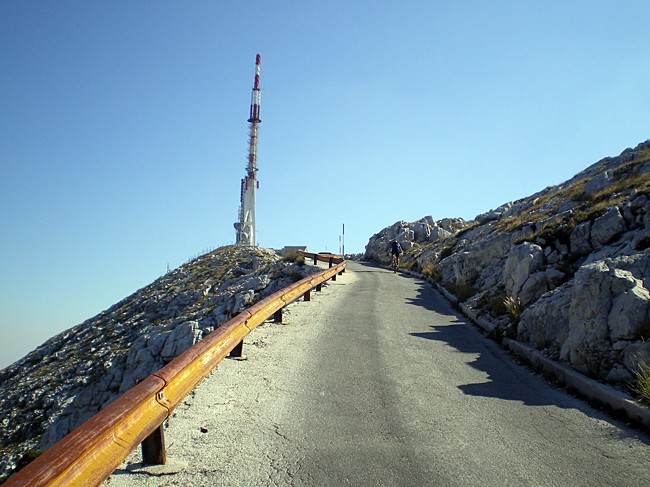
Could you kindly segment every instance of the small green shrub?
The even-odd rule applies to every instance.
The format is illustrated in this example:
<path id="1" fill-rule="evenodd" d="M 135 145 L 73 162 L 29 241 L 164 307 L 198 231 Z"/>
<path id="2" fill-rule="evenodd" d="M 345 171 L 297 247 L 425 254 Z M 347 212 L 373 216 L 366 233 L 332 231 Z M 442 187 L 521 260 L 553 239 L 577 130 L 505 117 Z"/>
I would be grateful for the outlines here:
<path id="1" fill-rule="evenodd" d="M 631 392 L 638 396 L 640 401 L 645 404 L 650 406 L 650 365 L 640 360 L 638 370 L 634 372 L 635 377 L 629 386 Z"/>

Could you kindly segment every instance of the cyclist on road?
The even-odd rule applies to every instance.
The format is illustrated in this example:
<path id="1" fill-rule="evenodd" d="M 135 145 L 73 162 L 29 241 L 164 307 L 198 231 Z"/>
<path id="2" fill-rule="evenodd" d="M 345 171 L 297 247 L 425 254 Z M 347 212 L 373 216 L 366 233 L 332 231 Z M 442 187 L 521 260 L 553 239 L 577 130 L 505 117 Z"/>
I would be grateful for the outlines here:
<path id="1" fill-rule="evenodd" d="M 399 265 L 399 257 L 402 252 L 401 244 L 394 239 L 392 239 L 389 244 L 389 252 L 391 256 L 392 266 L 393 264 L 396 270 Z"/>

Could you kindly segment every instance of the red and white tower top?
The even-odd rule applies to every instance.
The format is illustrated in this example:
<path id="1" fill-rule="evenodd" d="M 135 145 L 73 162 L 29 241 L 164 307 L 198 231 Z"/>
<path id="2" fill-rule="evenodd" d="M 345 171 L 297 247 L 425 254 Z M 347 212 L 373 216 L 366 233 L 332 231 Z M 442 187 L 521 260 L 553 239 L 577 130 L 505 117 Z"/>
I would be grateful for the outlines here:
<path id="1" fill-rule="evenodd" d="M 252 91 L 251 97 L 250 116 L 247 122 L 256 123 L 262 122 L 259 118 L 260 104 L 261 98 L 261 94 L 259 86 L 260 72 L 260 66 L 261 58 L 260 54 L 256 54 L 256 62 L 254 84 Z"/>

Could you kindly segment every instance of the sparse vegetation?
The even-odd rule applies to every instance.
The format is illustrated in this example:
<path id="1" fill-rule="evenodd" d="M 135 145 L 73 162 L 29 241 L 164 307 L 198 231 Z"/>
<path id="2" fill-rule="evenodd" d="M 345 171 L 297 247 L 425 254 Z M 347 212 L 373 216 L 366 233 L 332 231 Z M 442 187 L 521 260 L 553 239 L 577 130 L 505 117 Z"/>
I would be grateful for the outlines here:
<path id="1" fill-rule="evenodd" d="M 464 283 L 453 283 L 445 285 L 446 289 L 458 298 L 459 302 L 463 302 L 467 300 L 478 292 L 472 285 Z"/>
<path id="2" fill-rule="evenodd" d="M 433 262 L 427 262 L 422 268 L 420 272 L 423 276 L 428 277 L 436 281 L 438 281 L 440 277 L 440 272 L 438 266 Z"/>
<path id="3" fill-rule="evenodd" d="M 548 243 L 556 241 L 568 245 L 570 242 L 570 236 L 577 223 L 574 219 L 570 219 L 567 215 L 561 217 L 551 218 L 537 226 L 538 228 L 532 235 L 518 239 L 513 243 L 518 244 L 525 241 L 534 242 L 540 239 L 544 240 Z"/>
<path id="4" fill-rule="evenodd" d="M 632 393 L 638 396 L 640 401 L 650 407 L 650 365 L 642 361 L 639 361 L 638 370 L 634 372 L 635 378 L 630 384 L 629 387 Z"/>
<path id="5" fill-rule="evenodd" d="M 468 222 L 465 226 L 459 229 L 455 236 L 457 238 L 459 238 L 471 230 L 481 225 L 481 223 L 477 221 L 471 221 L 473 222 Z M 455 240 L 454 243 L 455 245 Z"/>
<path id="6" fill-rule="evenodd" d="M 489 301 L 486 308 L 494 317 L 502 316 L 508 313 L 507 309 L 504 302 L 504 296 L 497 296 Z"/>
<path id="7" fill-rule="evenodd" d="M 414 260 L 400 260 L 399 264 L 399 268 L 408 270 L 412 270 L 417 266 L 417 262 Z"/>
<path id="8" fill-rule="evenodd" d="M 504 233 L 511 232 L 520 228 L 527 224 L 537 224 L 543 222 L 545 227 L 564 224 L 567 230 L 572 230 L 578 223 L 597 218 L 603 215 L 607 208 L 618 205 L 627 200 L 629 191 L 634 189 L 639 193 L 650 193 L 650 173 L 641 171 L 643 164 L 650 160 L 650 149 L 646 149 L 636 154 L 634 159 L 619 167 L 614 171 L 612 184 L 601 190 L 590 194 L 585 194 L 585 186 L 589 180 L 583 179 L 567 186 L 555 186 L 549 187 L 532 200 L 527 208 L 518 214 L 505 218 L 499 222 L 499 232 Z M 556 214 L 561 203 L 570 200 L 579 203 L 572 213 L 562 215 L 562 219 L 554 222 L 552 216 Z"/>
<path id="9" fill-rule="evenodd" d="M 456 245 L 457 241 L 455 238 L 450 238 L 445 244 L 440 253 L 439 257 L 440 261 L 449 256 L 453 253 L 453 250 Z"/>
<path id="10" fill-rule="evenodd" d="M 581 180 L 567 187 L 564 194 L 565 198 L 570 199 L 577 202 L 585 202 L 591 199 L 590 195 L 585 193 L 586 180 Z"/>
<path id="11" fill-rule="evenodd" d="M 503 304 L 508 314 L 513 322 L 517 323 L 520 319 L 523 308 L 521 301 L 518 297 L 516 298 L 509 296 L 505 296 L 503 299 Z"/>
<path id="12" fill-rule="evenodd" d="M 526 224 L 537 223 L 542 221 L 555 212 L 558 206 L 557 202 L 561 200 L 559 197 L 565 189 L 556 186 L 547 188 L 542 194 L 531 200 L 530 206 L 519 213 L 503 219 L 498 223 L 498 229 L 500 233 L 508 233 L 520 228 Z M 550 211 L 541 211 L 547 207 Z M 551 206 L 549 203 L 556 202 Z"/>
<path id="13" fill-rule="evenodd" d="M 291 262 L 296 263 L 300 265 L 304 265 L 305 263 L 305 258 L 303 254 L 296 251 L 297 252 L 292 252 L 287 254 L 283 256 L 282 260 L 286 262 Z"/>

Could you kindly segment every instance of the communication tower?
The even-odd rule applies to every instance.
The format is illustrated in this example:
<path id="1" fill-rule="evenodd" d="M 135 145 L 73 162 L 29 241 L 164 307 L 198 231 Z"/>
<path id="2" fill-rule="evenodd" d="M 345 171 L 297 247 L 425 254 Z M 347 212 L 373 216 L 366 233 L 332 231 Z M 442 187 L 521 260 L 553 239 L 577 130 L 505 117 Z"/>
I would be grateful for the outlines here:
<path id="1" fill-rule="evenodd" d="M 241 181 L 241 185 L 239 215 L 239 219 L 234 225 L 236 232 L 236 244 L 243 245 L 256 246 L 255 194 L 259 187 L 259 183 L 257 177 L 257 149 L 258 125 L 261 121 L 259 117 L 260 113 L 260 108 L 261 94 L 259 86 L 261 56 L 257 53 L 256 60 L 254 84 L 252 89 L 249 119 L 249 141 L 248 162 L 245 176 Z"/>

